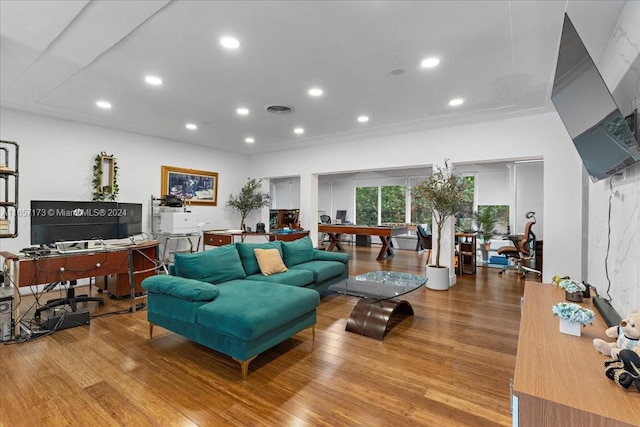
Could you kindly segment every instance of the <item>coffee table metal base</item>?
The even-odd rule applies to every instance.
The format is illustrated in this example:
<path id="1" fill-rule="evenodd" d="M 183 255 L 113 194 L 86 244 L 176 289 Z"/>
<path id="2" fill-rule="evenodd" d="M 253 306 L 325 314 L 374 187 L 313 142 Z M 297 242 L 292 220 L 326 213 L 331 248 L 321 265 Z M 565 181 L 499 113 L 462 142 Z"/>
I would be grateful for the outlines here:
<path id="1" fill-rule="evenodd" d="M 396 312 L 410 315 L 414 314 L 411 304 L 405 300 L 378 300 L 363 298 L 358 301 L 351 314 L 347 322 L 346 331 L 355 333 L 380 340 L 382 341 L 387 331 L 389 321 Z"/>

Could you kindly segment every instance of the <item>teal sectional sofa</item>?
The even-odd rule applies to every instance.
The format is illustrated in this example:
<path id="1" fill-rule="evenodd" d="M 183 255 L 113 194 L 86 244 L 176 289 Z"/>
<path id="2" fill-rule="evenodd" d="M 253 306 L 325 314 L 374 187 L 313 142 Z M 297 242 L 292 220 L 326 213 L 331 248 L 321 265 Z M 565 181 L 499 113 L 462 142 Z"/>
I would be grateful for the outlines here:
<path id="1" fill-rule="evenodd" d="M 158 325 L 231 357 L 240 363 L 243 381 L 247 377 L 249 363 L 259 354 L 311 326 L 315 340 L 316 309 L 320 302 L 320 293 L 330 285 L 348 278 L 348 255 L 315 250 L 309 237 L 290 242 L 277 241 L 265 243 L 236 243 L 192 254 L 175 254 L 175 264 L 170 267 L 171 274 L 152 276 L 142 281 L 142 286 L 147 292 L 147 316 L 150 323 L 150 338 L 153 333 L 153 326 Z M 276 249 L 288 271 L 263 276 L 256 254 L 255 249 Z"/>

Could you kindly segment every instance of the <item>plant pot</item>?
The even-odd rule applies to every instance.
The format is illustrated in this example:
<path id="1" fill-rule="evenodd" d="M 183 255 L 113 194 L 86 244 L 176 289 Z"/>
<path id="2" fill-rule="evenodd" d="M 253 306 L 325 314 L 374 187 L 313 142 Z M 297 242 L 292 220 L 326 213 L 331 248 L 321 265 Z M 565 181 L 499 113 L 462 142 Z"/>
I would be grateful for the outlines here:
<path id="1" fill-rule="evenodd" d="M 449 285 L 449 267 L 437 267 L 434 265 L 427 265 L 426 270 L 426 276 L 427 278 L 426 287 L 430 289 L 437 290 L 448 290 L 450 286 Z"/>
<path id="2" fill-rule="evenodd" d="M 484 245 L 482 246 L 481 247 L 481 253 L 482 261 L 486 263 L 488 260 L 488 250 L 486 246 Z"/>
<path id="3" fill-rule="evenodd" d="M 565 298 L 567 301 L 576 302 L 582 302 L 583 300 L 583 292 L 581 291 L 573 292 L 569 292 L 565 291 Z"/>
<path id="4" fill-rule="evenodd" d="M 559 327 L 559 331 L 562 333 L 575 336 L 581 336 L 581 331 L 582 325 L 577 322 L 571 322 L 565 319 L 560 319 Z"/>

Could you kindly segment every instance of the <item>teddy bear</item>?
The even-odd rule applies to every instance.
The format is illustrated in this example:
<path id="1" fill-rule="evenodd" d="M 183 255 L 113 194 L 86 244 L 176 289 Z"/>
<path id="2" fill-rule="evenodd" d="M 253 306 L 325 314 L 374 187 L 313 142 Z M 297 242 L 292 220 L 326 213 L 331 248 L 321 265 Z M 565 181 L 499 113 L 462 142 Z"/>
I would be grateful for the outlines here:
<path id="1" fill-rule="evenodd" d="M 640 355 L 640 312 L 634 310 L 626 318 L 621 320 L 618 326 L 614 326 L 607 329 L 604 333 L 611 338 L 616 339 L 616 342 L 607 342 L 601 339 L 594 339 L 593 344 L 598 351 L 604 355 L 617 358 L 619 352 L 623 349 L 633 350 Z"/>

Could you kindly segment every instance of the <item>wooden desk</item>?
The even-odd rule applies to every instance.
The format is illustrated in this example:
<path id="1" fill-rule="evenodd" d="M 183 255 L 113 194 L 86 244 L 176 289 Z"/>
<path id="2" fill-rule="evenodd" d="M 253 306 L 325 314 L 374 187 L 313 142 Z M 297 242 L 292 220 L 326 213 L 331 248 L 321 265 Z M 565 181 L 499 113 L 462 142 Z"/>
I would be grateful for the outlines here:
<path id="1" fill-rule="evenodd" d="M 640 426 L 640 393 L 634 390 L 624 390 L 605 376 L 603 363 L 607 358 L 596 351 L 592 343 L 593 338 L 610 339 L 605 336 L 606 324 L 591 303 L 591 299 L 585 299 L 580 305 L 595 310 L 596 316 L 594 323 L 582 329 L 581 338 L 559 333 L 559 319 L 551 315 L 551 308 L 555 303 L 564 301 L 564 292 L 554 286 L 526 281 L 525 287 L 514 378 L 513 394 L 517 397 L 519 426 L 560 426 L 603 427 Z"/>
<path id="2" fill-rule="evenodd" d="M 141 282 L 145 278 L 156 274 L 157 266 L 158 241 L 150 241 L 134 245 L 112 248 L 102 251 L 47 255 L 36 258 L 19 256 L 9 252 L 1 252 L 0 256 L 4 258 L 11 275 L 11 284 L 17 287 L 26 287 L 34 285 L 104 276 L 115 276 L 114 280 L 110 281 L 107 290 L 112 294 L 119 297 L 130 295 L 133 301 L 136 294 L 142 293 Z"/>
<path id="3" fill-rule="evenodd" d="M 332 250 L 344 251 L 340 241 L 340 236 L 343 234 L 368 235 L 381 237 L 382 246 L 376 260 L 381 260 L 394 255 L 391 243 L 391 237 L 407 233 L 407 227 L 401 226 L 368 226 L 348 225 L 326 224 L 322 223 L 318 225 L 318 231 L 328 235 L 330 240 L 330 244 L 326 251 L 334 251 Z"/>

